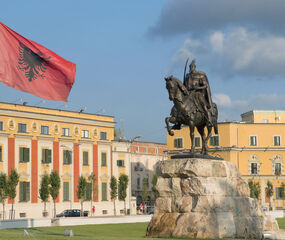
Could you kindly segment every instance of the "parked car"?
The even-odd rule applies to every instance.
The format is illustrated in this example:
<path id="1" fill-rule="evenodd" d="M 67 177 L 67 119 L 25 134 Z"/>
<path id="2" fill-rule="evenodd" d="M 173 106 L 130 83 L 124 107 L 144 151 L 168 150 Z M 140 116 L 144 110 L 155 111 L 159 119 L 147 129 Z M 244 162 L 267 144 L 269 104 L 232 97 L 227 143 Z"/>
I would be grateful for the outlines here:
<path id="1" fill-rule="evenodd" d="M 59 214 L 56 215 L 56 217 L 80 217 L 80 214 L 81 210 L 79 209 L 67 209 L 69 210 L 65 210 Z M 88 211 L 84 211 L 83 216 L 88 216 Z"/>

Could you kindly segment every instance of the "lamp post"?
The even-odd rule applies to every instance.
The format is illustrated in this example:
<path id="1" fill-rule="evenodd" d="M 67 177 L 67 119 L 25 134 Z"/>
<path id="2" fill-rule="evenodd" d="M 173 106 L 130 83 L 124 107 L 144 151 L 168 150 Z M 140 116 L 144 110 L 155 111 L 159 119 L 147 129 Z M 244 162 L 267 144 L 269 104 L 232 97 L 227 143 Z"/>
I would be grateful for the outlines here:
<path id="1" fill-rule="evenodd" d="M 129 171 L 131 178 L 129 182 L 129 208 L 131 212 L 131 195 L 132 197 L 131 186 L 133 177 L 132 174 L 132 169 L 131 165 L 132 159 L 132 155 L 131 146 L 134 141 L 142 137 L 139 135 L 137 136 L 136 136 L 129 141 L 129 148 L 130 156 L 129 167 Z"/>

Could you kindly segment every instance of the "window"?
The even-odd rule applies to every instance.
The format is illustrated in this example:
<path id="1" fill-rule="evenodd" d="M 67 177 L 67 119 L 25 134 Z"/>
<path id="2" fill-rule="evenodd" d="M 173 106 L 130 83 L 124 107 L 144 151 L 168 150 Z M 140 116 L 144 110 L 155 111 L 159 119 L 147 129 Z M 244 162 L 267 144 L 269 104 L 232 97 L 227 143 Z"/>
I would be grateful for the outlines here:
<path id="1" fill-rule="evenodd" d="M 194 143 L 195 147 L 200 147 L 200 137 L 195 137 L 194 139 Z"/>
<path id="2" fill-rule="evenodd" d="M 87 130 L 82 130 L 82 138 L 89 138 L 89 131 Z"/>
<path id="3" fill-rule="evenodd" d="M 19 199 L 20 202 L 28 202 L 30 199 L 30 182 L 27 182 L 21 181 L 19 186 L 20 190 Z"/>
<path id="4" fill-rule="evenodd" d="M 70 200 L 69 197 L 69 182 L 63 182 L 63 201 L 69 201 Z"/>
<path id="5" fill-rule="evenodd" d="M 83 151 L 83 166 L 88 166 L 89 165 L 88 160 L 89 155 L 88 151 Z"/>
<path id="6" fill-rule="evenodd" d="M 18 132 L 21 133 L 26 133 L 27 131 L 27 124 L 19 123 L 18 124 Z"/>
<path id="7" fill-rule="evenodd" d="M 213 146 L 219 146 L 219 136 L 212 136 L 210 139 L 210 145 Z"/>
<path id="8" fill-rule="evenodd" d="M 279 175 L 277 176 L 281 175 L 281 163 L 275 163 L 275 175 Z"/>
<path id="9" fill-rule="evenodd" d="M 106 167 L 107 165 L 107 156 L 106 152 L 102 152 L 101 155 L 101 166 Z"/>
<path id="10" fill-rule="evenodd" d="M 41 126 L 41 134 L 45 135 L 49 135 L 49 126 Z"/>
<path id="11" fill-rule="evenodd" d="M 62 136 L 68 136 L 66 137 L 70 136 L 70 129 L 68 128 L 63 128 L 62 131 Z"/>
<path id="12" fill-rule="evenodd" d="M 124 160 L 117 160 L 117 166 L 120 167 L 124 167 Z"/>
<path id="13" fill-rule="evenodd" d="M 177 138 L 175 139 L 174 140 L 174 147 L 177 148 L 183 148 L 183 139 L 181 138 Z"/>
<path id="14" fill-rule="evenodd" d="M 107 183 L 102 183 L 102 201 L 107 201 Z"/>
<path id="15" fill-rule="evenodd" d="M 29 148 L 21 147 L 19 149 L 19 159 L 20 163 L 30 162 L 29 161 Z"/>
<path id="16" fill-rule="evenodd" d="M 66 165 L 71 164 L 72 162 L 72 152 L 69 150 L 63 150 L 63 164 Z"/>
<path id="17" fill-rule="evenodd" d="M 282 200 L 282 196 L 284 193 L 284 189 L 280 187 L 276 187 L 276 193 L 275 198 L 280 200 L 281 198 Z M 282 192 L 283 190 L 283 194 Z"/>
<path id="18" fill-rule="evenodd" d="M 3 121 L 0 121 L 0 131 L 3 131 Z"/>
<path id="19" fill-rule="evenodd" d="M 250 146 L 257 146 L 257 136 L 250 136 Z"/>
<path id="20" fill-rule="evenodd" d="M 51 149 L 42 149 L 42 163 L 51 163 L 51 158 L 52 154 L 51 153 Z"/>
<path id="21" fill-rule="evenodd" d="M 107 132 L 100 132 L 100 139 L 103 140 L 107 140 Z"/>
<path id="22" fill-rule="evenodd" d="M 280 136 L 274 136 L 274 146 L 280 146 Z"/>
<path id="23" fill-rule="evenodd" d="M 137 189 L 140 189 L 140 178 L 137 178 Z"/>
<path id="24" fill-rule="evenodd" d="M 2 151 L 3 147 L 1 145 L 0 147 L 0 162 L 4 161 L 3 160 L 3 149 Z"/>
<path id="25" fill-rule="evenodd" d="M 90 182 L 88 182 L 86 186 L 86 190 L 85 199 L 86 201 L 90 201 L 91 200 L 92 192 L 92 183 Z"/>
<path id="26" fill-rule="evenodd" d="M 257 174 L 257 163 L 251 163 L 251 174 Z"/>

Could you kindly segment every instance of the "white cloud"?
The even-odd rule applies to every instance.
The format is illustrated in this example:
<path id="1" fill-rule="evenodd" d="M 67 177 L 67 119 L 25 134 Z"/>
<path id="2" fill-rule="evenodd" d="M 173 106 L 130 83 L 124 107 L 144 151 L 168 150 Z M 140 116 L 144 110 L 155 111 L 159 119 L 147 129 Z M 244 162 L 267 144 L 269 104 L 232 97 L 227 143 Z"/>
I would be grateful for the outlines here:
<path id="1" fill-rule="evenodd" d="M 260 94 L 255 96 L 250 97 L 247 99 L 241 99 L 233 100 L 226 94 L 223 93 L 213 94 L 213 101 L 217 104 L 219 112 L 219 121 L 230 120 L 236 120 L 240 119 L 240 114 L 252 110 L 284 110 L 285 95 L 270 94 L 268 95 L 264 94 Z"/>
<path id="2" fill-rule="evenodd" d="M 270 35 L 263 36 L 255 32 L 250 32 L 243 28 L 237 28 L 226 34 L 218 32 L 213 33 L 210 38 L 210 44 L 214 54 L 222 61 L 228 61 L 231 63 L 232 71 L 237 73 L 241 72 L 251 75 L 276 75 L 285 73 L 284 63 L 285 61 L 285 37 L 278 37 Z"/>
<path id="3" fill-rule="evenodd" d="M 213 96 L 213 100 L 218 106 L 228 108 L 232 107 L 232 102 L 229 96 L 225 94 L 214 94 Z"/>
<path id="4" fill-rule="evenodd" d="M 198 49 L 202 47 L 202 45 L 200 41 L 190 39 L 186 39 L 184 42 L 183 46 L 176 52 L 172 59 L 172 62 L 175 64 L 179 64 L 184 63 L 187 58 L 190 57 L 190 59 L 196 58 L 195 57 L 195 53 Z"/>

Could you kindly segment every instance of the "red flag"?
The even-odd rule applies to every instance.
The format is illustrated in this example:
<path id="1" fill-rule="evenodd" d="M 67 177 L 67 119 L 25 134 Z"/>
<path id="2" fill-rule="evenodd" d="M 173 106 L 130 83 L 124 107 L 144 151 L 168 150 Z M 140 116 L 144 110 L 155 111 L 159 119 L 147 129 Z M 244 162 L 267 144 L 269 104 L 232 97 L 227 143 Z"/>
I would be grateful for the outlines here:
<path id="1" fill-rule="evenodd" d="M 68 96 L 75 80 L 76 65 L 73 63 L 64 59 L 50 50 L 35 42 L 27 39 L 17 33 L 0 22 L 0 81 L 6 85 L 19 90 L 33 94 L 41 98 L 52 100 L 67 101 Z"/>

